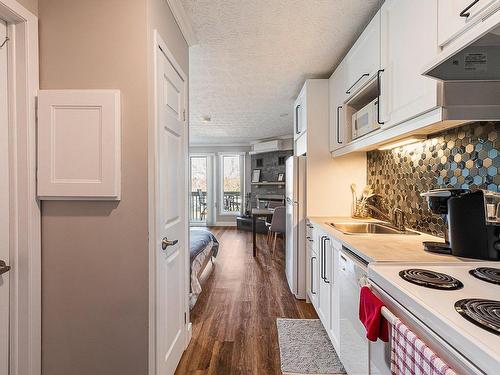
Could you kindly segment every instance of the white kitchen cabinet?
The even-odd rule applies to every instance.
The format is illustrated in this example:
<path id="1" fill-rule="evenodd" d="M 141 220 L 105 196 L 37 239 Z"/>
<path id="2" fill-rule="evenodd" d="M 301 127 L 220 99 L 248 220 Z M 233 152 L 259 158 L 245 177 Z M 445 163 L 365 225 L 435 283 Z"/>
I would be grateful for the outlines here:
<path id="1" fill-rule="evenodd" d="M 437 55 L 437 4 L 435 0 L 388 0 L 382 5 L 381 12 L 381 82 L 381 94 L 379 106 L 382 128 L 387 128 L 401 123 L 437 107 L 438 101 L 437 82 L 421 75 L 421 69 L 427 62 Z M 422 24 L 422 17 L 425 17 L 425 25 Z"/>
<path id="2" fill-rule="evenodd" d="M 500 1 L 496 0 L 438 0 L 438 45 L 443 48 L 461 34 L 477 23 L 481 21 L 481 15 L 490 8 Z"/>
<path id="3" fill-rule="evenodd" d="M 328 152 L 328 140 L 322 133 L 328 134 L 328 80 L 324 79 L 310 79 L 305 82 L 294 104 L 293 112 L 294 116 L 294 154 L 298 156 L 306 154 L 312 148 Z"/>
<path id="4" fill-rule="evenodd" d="M 330 259 L 331 264 L 332 274 L 331 281 L 332 285 L 331 289 L 330 308 L 330 328 L 329 335 L 336 349 L 338 350 L 340 346 L 340 291 L 339 281 L 340 261 L 340 253 L 342 249 L 342 244 L 334 238 L 330 237 L 330 240 L 328 244 L 330 246 L 331 260 Z"/>
<path id="5" fill-rule="evenodd" d="M 307 88 L 305 84 L 294 104 L 293 117 L 294 115 L 294 140 L 296 140 L 304 134 L 307 130 L 307 102 L 306 98 L 307 92 Z"/>
<path id="6" fill-rule="evenodd" d="M 346 79 L 344 91 L 346 95 L 351 95 L 369 81 L 374 79 L 380 66 L 380 11 L 372 19 L 346 56 L 344 60 L 344 68 L 346 72 Z"/>
<path id="7" fill-rule="evenodd" d="M 331 258 L 332 256 L 330 243 L 331 241 L 327 235 L 321 233 L 319 240 L 319 274 L 320 278 L 319 283 L 319 300 L 317 312 L 319 317 L 322 322 L 324 327 L 328 333 L 331 329 L 331 298 L 332 276 L 332 265 Z"/>
<path id="8" fill-rule="evenodd" d="M 316 310 L 318 308 L 319 290 L 319 265 L 318 252 L 316 247 L 317 241 L 316 239 L 317 235 L 317 231 L 314 226 L 314 225 L 307 221 L 306 226 L 306 245 L 307 261 L 306 278 L 307 296 L 310 303 L 312 303 Z"/>
<path id="9" fill-rule="evenodd" d="M 317 252 L 315 252 L 312 246 L 308 246 L 307 249 L 308 262 L 307 277 L 307 291 L 309 300 L 314 307 L 318 309 L 319 289 L 319 261 Z"/>
<path id="10" fill-rule="evenodd" d="M 345 117 L 345 111 L 344 102 L 347 97 L 345 90 L 347 79 L 346 71 L 344 61 L 335 71 L 329 79 L 329 127 L 330 151 L 334 151 L 340 148 L 347 143 L 347 131 Z"/>
<path id="11" fill-rule="evenodd" d="M 37 194 L 40 199 L 63 200 L 120 200 L 120 151 L 121 147 L 120 132 L 121 117 L 120 110 L 120 92 L 116 90 L 40 90 L 38 96 L 38 114 L 37 145 L 38 159 Z"/>

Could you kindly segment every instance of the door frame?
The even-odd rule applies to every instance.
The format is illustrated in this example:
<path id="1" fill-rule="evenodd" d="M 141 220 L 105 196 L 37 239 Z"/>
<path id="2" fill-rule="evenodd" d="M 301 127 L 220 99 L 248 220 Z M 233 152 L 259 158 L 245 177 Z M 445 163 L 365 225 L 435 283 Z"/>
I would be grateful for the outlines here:
<path id="1" fill-rule="evenodd" d="M 157 375 L 156 368 L 156 299 L 157 257 L 158 243 L 157 238 L 156 197 L 157 191 L 156 187 L 158 179 L 156 168 L 158 161 L 157 141 L 158 137 L 157 127 L 158 123 L 158 95 L 157 86 L 158 76 L 157 72 L 159 55 L 161 50 L 184 80 L 185 92 L 186 124 L 188 125 L 188 86 L 188 77 L 180 66 L 157 30 L 155 29 L 152 34 L 153 43 L 150 56 L 149 69 L 149 98 L 148 143 L 148 265 L 149 302 L 148 363 L 148 375 Z M 192 335 L 192 326 L 189 313 L 189 251 L 186 251 L 185 258 L 186 273 L 184 282 L 185 290 L 185 310 L 187 325 L 185 340 L 185 349 L 189 343 Z M 189 189 L 189 150 L 188 146 L 189 134 L 189 127 L 187 125 L 185 137 L 186 146 L 185 177 L 184 192 L 187 196 Z M 185 210 L 185 238 L 186 250 L 189 245 L 189 200 L 186 199 Z"/>
<path id="2" fill-rule="evenodd" d="M 9 119 L 9 152 L 13 160 L 10 167 L 10 186 L 13 197 L 11 206 L 10 251 L 10 264 L 12 268 L 9 274 L 11 299 L 10 306 L 10 375 L 19 375 L 23 374 L 36 375 L 41 374 L 41 213 L 40 204 L 36 194 L 36 98 L 39 85 L 38 58 L 38 18 L 14 0 L 0 0 L 0 18 L 7 22 L 8 33 L 10 40 L 6 45 L 9 53 L 8 61 Z"/>

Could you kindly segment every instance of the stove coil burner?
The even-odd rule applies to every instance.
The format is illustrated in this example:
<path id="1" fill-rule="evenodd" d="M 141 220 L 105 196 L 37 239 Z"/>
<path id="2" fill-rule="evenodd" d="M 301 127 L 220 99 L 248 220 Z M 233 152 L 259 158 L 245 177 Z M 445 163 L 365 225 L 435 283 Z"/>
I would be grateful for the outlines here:
<path id="1" fill-rule="evenodd" d="M 500 269 L 498 268 L 484 267 L 480 267 L 469 271 L 470 274 L 477 278 L 487 282 L 500 285 Z"/>
<path id="2" fill-rule="evenodd" d="M 500 336 L 500 301 L 481 299 L 463 299 L 455 302 L 455 310 L 466 319 L 474 324 L 495 334 Z"/>
<path id="3" fill-rule="evenodd" d="M 407 281 L 411 283 L 429 288 L 444 290 L 454 290 L 461 289 L 463 286 L 462 282 L 448 275 L 441 273 L 433 271 L 422 269 L 407 269 L 399 272 L 400 277 Z"/>

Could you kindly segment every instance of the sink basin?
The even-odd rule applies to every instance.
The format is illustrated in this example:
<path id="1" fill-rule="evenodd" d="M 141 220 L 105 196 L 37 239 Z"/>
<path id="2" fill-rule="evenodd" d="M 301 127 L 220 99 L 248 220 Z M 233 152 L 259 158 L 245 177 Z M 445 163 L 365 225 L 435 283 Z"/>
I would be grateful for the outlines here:
<path id="1" fill-rule="evenodd" d="M 329 223 L 329 225 L 340 231 L 345 234 L 387 234 L 410 235 L 417 235 L 420 233 L 409 230 L 401 231 L 393 227 L 388 224 L 383 223 L 369 222 L 364 223 L 360 222 L 353 222 L 351 223 Z"/>

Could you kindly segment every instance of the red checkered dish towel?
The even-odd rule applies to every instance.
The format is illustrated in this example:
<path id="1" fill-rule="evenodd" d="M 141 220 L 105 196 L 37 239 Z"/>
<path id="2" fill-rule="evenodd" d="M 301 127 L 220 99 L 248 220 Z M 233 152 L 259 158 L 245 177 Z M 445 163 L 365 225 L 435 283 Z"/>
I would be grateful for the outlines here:
<path id="1" fill-rule="evenodd" d="M 391 371 L 392 375 L 456 375 L 458 374 L 454 371 L 445 363 L 422 341 L 400 321 L 397 317 L 392 324 L 392 336 Z"/>

